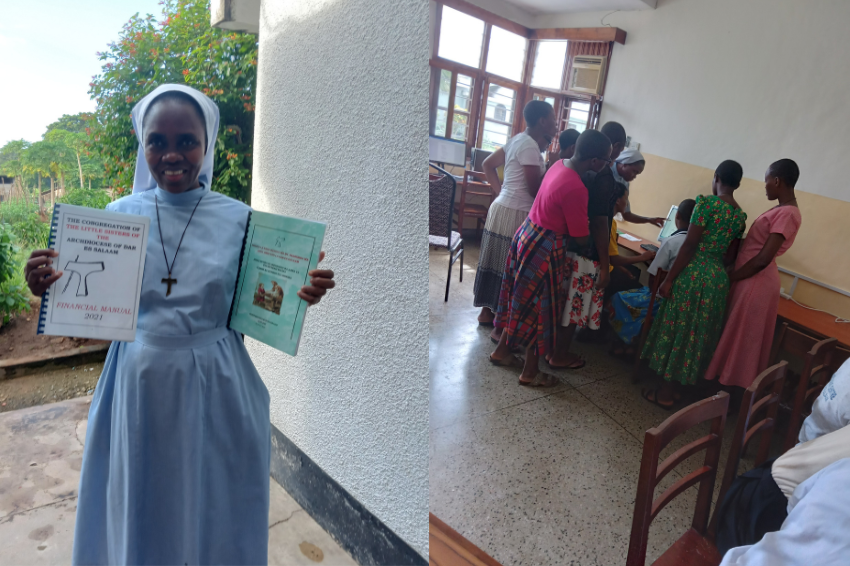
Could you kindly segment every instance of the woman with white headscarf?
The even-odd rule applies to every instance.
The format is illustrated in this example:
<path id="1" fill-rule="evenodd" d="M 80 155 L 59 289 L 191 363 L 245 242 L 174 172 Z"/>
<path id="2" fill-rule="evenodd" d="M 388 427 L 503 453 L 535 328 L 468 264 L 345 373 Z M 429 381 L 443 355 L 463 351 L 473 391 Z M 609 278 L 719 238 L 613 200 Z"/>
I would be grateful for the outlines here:
<path id="1" fill-rule="evenodd" d="M 246 351 L 240 335 L 226 327 L 249 210 L 247 205 L 210 190 L 219 114 L 216 104 L 199 92 L 183 85 L 162 85 L 149 94 L 132 110 L 133 125 L 140 144 L 132 194 L 108 205 L 107 210 L 147 216 L 151 221 L 135 342 L 113 342 L 91 404 L 81 474 L 73 555 L 73 564 L 267 564 L 270 444 L 269 394 Z M 30 288 L 37 296 L 62 275 L 52 269 L 53 250 L 34 251 L 25 271 Z M 331 270 L 314 270 L 311 283 L 298 293 L 309 304 L 315 304 L 334 284 Z"/>
<path id="2" fill-rule="evenodd" d="M 623 184 L 629 189 L 631 183 L 638 175 L 642 173 L 645 167 L 645 159 L 639 151 L 635 149 L 625 149 L 611 166 L 615 180 Z M 653 224 L 659 227 L 664 226 L 665 218 L 661 217 L 644 217 L 636 214 L 631 211 L 629 202 L 627 203 L 625 212 L 622 215 L 624 221 L 636 224 Z"/>

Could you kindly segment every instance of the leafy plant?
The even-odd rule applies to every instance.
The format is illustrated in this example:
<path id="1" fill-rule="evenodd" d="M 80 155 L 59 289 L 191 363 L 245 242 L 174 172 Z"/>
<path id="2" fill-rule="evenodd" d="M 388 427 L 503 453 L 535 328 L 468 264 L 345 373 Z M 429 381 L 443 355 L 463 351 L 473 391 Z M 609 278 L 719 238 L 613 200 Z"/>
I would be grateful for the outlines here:
<path id="1" fill-rule="evenodd" d="M 98 189 L 70 189 L 65 196 L 59 199 L 59 202 L 62 203 L 99 209 L 103 209 L 111 202 L 111 198 L 104 190 Z"/>
<path id="2" fill-rule="evenodd" d="M 29 311 L 29 293 L 23 280 L 22 265 L 18 259 L 19 249 L 14 245 L 15 241 L 11 228 L 6 224 L 0 223 L 0 315 L 4 324 L 8 322 L 10 317 L 20 312 Z"/>
<path id="3" fill-rule="evenodd" d="M 50 224 L 42 221 L 38 214 L 31 213 L 12 225 L 12 230 L 20 242 L 30 250 L 35 249 L 44 249 L 48 247 L 50 230 Z"/>
<path id="4" fill-rule="evenodd" d="M 35 213 L 37 210 L 37 206 L 31 203 L 26 203 L 18 201 L 11 201 L 9 202 L 3 202 L 0 206 L 0 223 L 14 224 L 23 220 L 30 215 Z"/>
<path id="5" fill-rule="evenodd" d="M 130 116 L 132 106 L 162 83 L 186 84 L 203 91 L 218 104 L 221 116 L 221 126 L 215 148 L 216 160 L 212 189 L 246 202 L 250 201 L 251 164 L 257 67 L 257 41 L 254 35 L 211 28 L 209 24 L 209 2 L 197 0 L 164 0 L 161 19 L 157 21 L 152 15 L 132 17 L 122 30 L 118 41 L 109 45 L 109 50 L 98 55 L 103 62 L 101 73 L 92 79 L 90 93 L 98 105 L 88 132 L 103 161 L 106 179 L 121 195 L 132 187 L 138 145 Z"/>

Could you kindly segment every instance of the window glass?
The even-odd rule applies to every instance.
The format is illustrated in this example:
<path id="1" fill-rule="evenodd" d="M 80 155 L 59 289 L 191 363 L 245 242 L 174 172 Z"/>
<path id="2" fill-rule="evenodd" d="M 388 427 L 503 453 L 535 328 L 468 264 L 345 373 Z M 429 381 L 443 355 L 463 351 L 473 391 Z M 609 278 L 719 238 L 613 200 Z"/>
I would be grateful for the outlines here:
<path id="1" fill-rule="evenodd" d="M 468 126 L 470 119 L 469 113 L 471 106 L 471 100 L 473 83 L 473 79 L 467 76 L 458 74 L 455 94 L 454 109 L 451 137 L 456 140 L 467 141 Z"/>
<path id="2" fill-rule="evenodd" d="M 515 81 L 521 81 L 527 46 L 527 40 L 519 35 L 510 32 L 496 26 L 492 26 L 486 67 L 486 71 Z"/>
<path id="3" fill-rule="evenodd" d="M 485 26 L 483 21 L 443 5 L 438 53 L 440 57 L 477 68 L 479 67 Z"/>
<path id="4" fill-rule="evenodd" d="M 452 74 L 449 70 L 441 70 L 439 85 L 438 97 L 434 135 L 445 137 L 446 135 L 448 108 L 451 84 Z"/>
<path id="5" fill-rule="evenodd" d="M 569 109 L 568 128 L 576 129 L 577 131 L 582 132 L 587 128 L 587 124 L 590 111 L 590 103 L 577 101 L 570 101 Z"/>
<path id="6" fill-rule="evenodd" d="M 488 94 L 483 133 L 481 144 L 482 149 L 493 151 L 505 145 L 511 136 L 516 100 L 516 91 L 496 84 L 490 84 L 488 90 Z"/>
<path id="7" fill-rule="evenodd" d="M 567 46 L 567 41 L 542 41 L 537 44 L 537 49 L 531 83 L 532 86 L 561 90 L 563 74 L 566 60 Z"/>

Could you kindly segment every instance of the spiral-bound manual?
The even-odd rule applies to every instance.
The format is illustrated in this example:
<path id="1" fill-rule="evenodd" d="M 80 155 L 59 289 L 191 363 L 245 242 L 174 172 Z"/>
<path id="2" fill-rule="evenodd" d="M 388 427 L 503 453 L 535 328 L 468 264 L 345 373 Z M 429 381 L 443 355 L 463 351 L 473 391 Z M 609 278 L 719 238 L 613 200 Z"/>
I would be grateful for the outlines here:
<path id="1" fill-rule="evenodd" d="M 309 282 L 308 272 L 317 266 L 326 228 L 324 223 L 254 211 L 249 217 L 228 325 L 233 329 L 293 356 L 297 354 L 307 305 L 297 294 L 298 290 Z"/>
<path id="2" fill-rule="evenodd" d="M 140 296 L 150 221 L 147 217 L 61 204 L 54 206 L 51 228 L 49 246 L 59 254 L 53 261 L 53 268 L 63 275 L 43 294 L 39 316 L 38 334 L 122 341 L 135 341 Z"/>

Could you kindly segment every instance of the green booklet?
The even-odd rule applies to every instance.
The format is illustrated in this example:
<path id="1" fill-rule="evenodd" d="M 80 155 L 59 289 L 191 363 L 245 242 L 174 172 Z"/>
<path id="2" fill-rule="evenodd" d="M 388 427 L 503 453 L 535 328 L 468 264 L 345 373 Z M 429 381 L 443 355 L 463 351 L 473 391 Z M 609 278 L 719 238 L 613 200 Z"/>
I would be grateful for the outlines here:
<path id="1" fill-rule="evenodd" d="M 240 266 L 228 326 L 237 331 L 293 356 L 297 354 L 303 323 L 308 304 L 297 295 L 301 287 L 309 283 L 308 271 L 316 269 L 326 228 L 324 223 L 253 211 L 249 218 L 240 261 Z"/>

